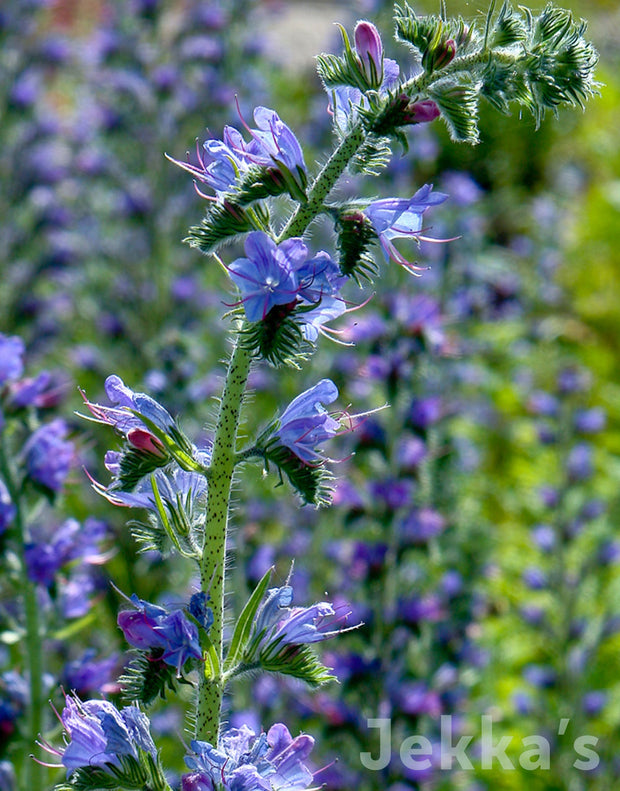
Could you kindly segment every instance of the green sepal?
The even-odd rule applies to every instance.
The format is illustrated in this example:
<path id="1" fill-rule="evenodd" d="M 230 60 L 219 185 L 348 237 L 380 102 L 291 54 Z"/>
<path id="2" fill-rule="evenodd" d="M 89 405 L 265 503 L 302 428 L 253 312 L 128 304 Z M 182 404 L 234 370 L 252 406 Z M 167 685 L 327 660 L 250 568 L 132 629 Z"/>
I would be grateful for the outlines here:
<path id="1" fill-rule="evenodd" d="M 270 643 L 257 653 L 257 646 L 262 635 L 257 635 L 245 656 L 234 672 L 235 677 L 247 673 L 254 673 L 258 670 L 290 676 L 299 679 L 314 688 L 338 680 L 321 661 L 313 649 L 307 644 Z"/>
<path id="2" fill-rule="evenodd" d="M 324 665 L 309 645 L 297 645 L 283 644 L 279 646 L 272 645 L 269 650 L 263 650 L 259 655 L 258 661 L 262 669 L 271 672 L 292 676 L 303 681 L 312 687 L 318 687 L 332 681 L 337 681 L 337 677 L 330 673 L 330 669 Z"/>
<path id="3" fill-rule="evenodd" d="M 214 252 L 221 244 L 230 242 L 253 230 L 257 230 L 252 216 L 247 213 L 243 207 L 227 199 L 211 204 L 205 216 L 201 221 L 199 225 L 190 227 L 187 237 L 183 241 L 191 247 L 196 248 L 206 254 Z"/>
<path id="4" fill-rule="evenodd" d="M 409 5 L 395 6 L 396 39 L 410 48 L 416 59 L 429 74 L 448 65 L 456 53 L 461 56 L 471 51 L 479 39 L 474 26 L 467 25 L 461 17 L 447 20 L 437 15 L 418 16 Z M 455 43 L 453 49 L 449 42 Z"/>
<path id="5" fill-rule="evenodd" d="M 160 523 L 165 533 L 177 551 L 184 557 L 199 560 L 201 556 L 201 552 L 193 541 L 193 527 L 179 492 L 173 502 L 166 498 L 162 498 L 159 489 L 155 476 L 151 476 L 151 484 Z"/>
<path id="6" fill-rule="evenodd" d="M 245 322 L 239 336 L 240 343 L 256 357 L 264 360 L 276 366 L 284 365 L 298 368 L 301 362 L 307 358 L 311 350 L 310 346 L 303 336 L 300 323 L 294 314 L 298 302 L 294 301 L 286 305 L 274 306 L 262 320 L 255 322 Z"/>
<path id="7" fill-rule="evenodd" d="M 72 771 L 71 777 L 54 787 L 56 791 L 132 791 L 136 790 L 145 791 L 170 791 L 170 787 L 165 778 L 159 757 L 155 761 L 151 755 L 138 748 L 139 760 L 127 755 L 118 756 L 120 767 L 107 763 L 104 767 L 96 766 L 80 767 Z"/>
<path id="8" fill-rule="evenodd" d="M 480 84 L 469 82 L 458 84 L 447 78 L 433 83 L 428 90 L 429 97 L 437 104 L 452 139 L 458 142 L 466 142 L 474 144 L 479 143 L 478 116 L 478 99 L 480 92 Z"/>
<path id="9" fill-rule="evenodd" d="M 167 690 L 174 692 L 178 681 L 174 668 L 158 657 L 156 651 L 149 653 L 135 650 L 133 658 L 119 679 L 122 695 L 125 700 L 132 703 L 137 702 L 147 706 L 157 698 L 165 699 Z M 164 649 L 156 649 L 160 655 Z"/>
<path id="10" fill-rule="evenodd" d="M 349 164 L 350 171 L 354 174 L 363 174 L 371 176 L 377 176 L 385 169 L 391 160 L 392 156 L 392 150 L 389 137 L 370 134 L 358 151 Z M 389 133 L 396 135 L 396 132 L 393 128 Z"/>
<path id="11" fill-rule="evenodd" d="M 276 437 L 272 439 L 260 448 L 260 454 L 265 462 L 265 468 L 268 473 L 270 463 L 277 467 L 280 477 L 280 485 L 283 484 L 283 474 L 298 493 L 304 503 L 319 507 L 327 505 L 331 502 L 332 492 L 331 484 L 333 477 L 324 464 L 310 465 L 302 461 L 288 448 L 280 444 Z"/>
<path id="12" fill-rule="evenodd" d="M 169 456 L 161 456 L 139 449 L 127 445 L 123 450 L 119 464 L 119 474 L 114 486 L 115 489 L 126 492 L 132 491 L 143 478 L 158 469 L 164 467 L 171 462 Z"/>
<path id="13" fill-rule="evenodd" d="M 504 2 L 496 20 L 490 25 L 490 17 L 487 21 L 487 33 L 485 43 L 486 48 L 497 48 L 508 47 L 525 42 L 527 35 L 527 28 L 524 18 L 510 6 L 509 2 Z M 492 13 L 492 6 L 489 12 Z"/>
<path id="14" fill-rule="evenodd" d="M 305 191 L 307 184 L 307 174 L 298 166 L 293 174 L 284 163 L 274 159 L 276 167 L 251 167 L 244 175 L 235 188 L 224 196 L 233 206 L 244 207 L 256 201 L 288 193 L 295 200 L 305 203 L 307 199 Z"/>
<path id="15" fill-rule="evenodd" d="M 270 581 L 273 569 L 271 567 L 261 579 L 245 605 L 236 624 L 224 665 L 224 672 L 228 673 L 238 664 L 246 649 L 257 613 Z"/>
<path id="16" fill-rule="evenodd" d="M 371 223 L 358 206 L 351 204 L 332 209 L 335 217 L 335 228 L 337 235 L 337 248 L 339 252 L 339 266 L 342 274 L 351 277 L 359 284 L 362 279 L 372 281 L 378 274 L 379 270 L 374 256 L 370 251 L 371 246 L 379 239 Z"/>

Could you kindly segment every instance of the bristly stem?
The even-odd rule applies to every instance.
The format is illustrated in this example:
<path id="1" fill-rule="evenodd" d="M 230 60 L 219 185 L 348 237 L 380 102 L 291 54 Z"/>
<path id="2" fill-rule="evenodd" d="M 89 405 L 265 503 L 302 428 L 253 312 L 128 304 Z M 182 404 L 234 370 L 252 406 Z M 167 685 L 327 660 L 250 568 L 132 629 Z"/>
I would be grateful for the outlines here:
<path id="1" fill-rule="evenodd" d="M 334 151 L 314 182 L 306 203 L 299 204 L 296 210 L 285 226 L 277 240 L 278 244 L 286 239 L 302 235 L 310 224 L 323 208 L 325 200 L 351 160 L 366 139 L 367 133 L 361 124 L 357 124 L 342 140 Z"/>
<path id="2" fill-rule="evenodd" d="M 204 542 L 201 564 L 201 588 L 209 594 L 214 620 L 209 635 L 216 652 L 221 667 L 223 663 L 223 628 L 224 608 L 226 541 L 232 479 L 236 458 L 236 445 L 240 411 L 251 363 L 251 354 L 238 340 L 229 362 L 226 380 L 220 403 L 212 454 L 208 487 Z M 203 674 L 200 679 L 196 717 L 196 737 L 216 745 L 218 736 L 223 687 L 221 678 L 210 678 Z"/>
<path id="3" fill-rule="evenodd" d="M 43 652 L 41 626 L 36 586 L 28 577 L 25 550 L 27 538 L 21 502 L 21 494 L 16 483 L 2 443 L 0 443 L 0 469 L 15 509 L 12 531 L 15 537 L 20 569 L 26 632 L 24 642 L 26 664 L 28 668 L 29 688 L 29 698 L 28 743 L 33 747 L 43 734 Z M 44 787 L 43 766 L 31 759 L 25 759 L 24 764 L 24 778 L 23 789 L 36 789 Z"/>

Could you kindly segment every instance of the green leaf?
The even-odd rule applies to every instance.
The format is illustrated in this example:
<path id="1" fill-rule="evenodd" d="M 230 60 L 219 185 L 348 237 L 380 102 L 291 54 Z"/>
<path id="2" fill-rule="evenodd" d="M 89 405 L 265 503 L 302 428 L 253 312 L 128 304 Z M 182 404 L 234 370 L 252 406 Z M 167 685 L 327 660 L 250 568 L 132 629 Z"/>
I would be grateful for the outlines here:
<path id="1" fill-rule="evenodd" d="M 224 665 L 224 671 L 229 672 L 239 661 L 246 648 L 256 616 L 256 614 L 261 603 L 270 581 L 272 573 L 271 567 L 259 582 L 246 604 L 238 619 Z"/>

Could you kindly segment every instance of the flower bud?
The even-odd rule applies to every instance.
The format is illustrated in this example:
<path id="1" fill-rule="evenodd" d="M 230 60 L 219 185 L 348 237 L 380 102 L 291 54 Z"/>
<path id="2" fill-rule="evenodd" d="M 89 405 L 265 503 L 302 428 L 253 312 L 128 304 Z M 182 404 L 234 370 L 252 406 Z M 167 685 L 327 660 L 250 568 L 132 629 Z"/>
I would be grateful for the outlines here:
<path id="1" fill-rule="evenodd" d="M 412 124 L 428 123 L 433 121 L 440 116 L 440 111 L 436 103 L 431 100 L 423 100 L 409 104 L 404 113 L 405 123 Z"/>
<path id="2" fill-rule="evenodd" d="M 167 454 L 163 445 L 157 438 L 148 431 L 138 428 L 133 428 L 128 431 L 127 436 L 127 440 L 134 448 L 162 458 L 166 458 Z"/>
<path id="3" fill-rule="evenodd" d="M 370 88 L 379 88 L 383 80 L 383 44 L 377 28 L 371 23 L 367 21 L 359 21 L 356 26 L 354 32 L 355 48 L 365 77 Z"/>

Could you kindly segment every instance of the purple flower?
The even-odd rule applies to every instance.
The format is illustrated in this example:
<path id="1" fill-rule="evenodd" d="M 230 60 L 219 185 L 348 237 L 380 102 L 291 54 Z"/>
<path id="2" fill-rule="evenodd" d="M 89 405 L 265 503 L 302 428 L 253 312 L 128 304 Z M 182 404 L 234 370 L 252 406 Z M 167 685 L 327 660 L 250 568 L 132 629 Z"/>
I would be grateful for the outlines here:
<path id="1" fill-rule="evenodd" d="M 299 293 L 296 271 L 307 259 L 307 247 L 300 238 L 287 239 L 278 246 L 266 233 L 257 231 L 248 235 L 245 242 L 246 257 L 235 260 L 229 267 L 230 276 L 241 292 L 247 320 L 251 322 L 262 320 L 274 306 L 288 304 L 295 301 Z"/>
<path id="2" fill-rule="evenodd" d="M 132 444 L 139 449 L 161 454 L 162 450 L 161 443 L 150 432 L 147 427 L 134 412 L 138 412 L 157 426 L 164 434 L 175 428 L 174 421 L 170 414 L 157 402 L 148 395 L 135 392 L 125 385 L 121 378 L 116 375 L 109 375 L 105 382 L 105 391 L 113 406 L 104 406 L 89 402 L 83 395 L 86 406 L 93 416 L 94 421 L 111 426 Z"/>
<path id="3" fill-rule="evenodd" d="M 285 791 L 302 791 L 310 786 L 314 776 L 303 762 L 307 759 L 314 745 L 314 741 L 310 736 L 303 734 L 293 738 L 285 726 L 279 723 L 272 726 L 267 733 L 256 736 L 246 724 L 238 728 L 231 728 L 220 736 L 217 748 L 208 743 L 196 740 L 191 741 L 192 754 L 184 759 L 192 773 L 182 777 L 182 791 L 214 791 L 218 789 L 225 791 L 271 791 L 276 788 Z"/>
<path id="4" fill-rule="evenodd" d="M 442 193 L 433 193 L 432 186 L 427 184 L 420 188 L 411 199 L 386 198 L 369 203 L 364 212 L 372 224 L 377 235 L 386 260 L 392 259 L 411 271 L 419 268 L 405 259 L 393 244 L 393 240 L 397 238 L 413 238 L 419 241 L 450 241 L 448 240 L 433 240 L 423 234 L 423 216 L 427 209 L 432 206 L 440 204 L 446 200 L 448 196 Z"/>
<path id="5" fill-rule="evenodd" d="M 379 88 L 383 81 L 383 68 L 384 54 L 382 41 L 378 30 L 373 24 L 364 20 L 357 22 L 354 32 L 355 46 L 363 74 L 370 88 Z"/>
<path id="6" fill-rule="evenodd" d="M 66 705 L 60 718 L 66 733 L 70 740 L 64 749 L 59 750 L 48 745 L 44 745 L 48 751 L 61 757 L 62 764 L 66 767 L 69 778 L 75 769 L 96 766 L 108 771 L 113 767 L 117 769 L 121 767 L 120 756 L 128 756 L 138 761 L 141 752 L 150 754 L 153 759 L 157 759 L 157 752 L 149 731 L 148 718 L 135 706 L 126 707 L 119 711 L 112 703 L 104 700 L 93 700 L 82 702 L 75 694 L 66 697 Z"/>
<path id="7" fill-rule="evenodd" d="M 42 426 L 33 433 L 24 446 L 24 453 L 25 463 L 28 474 L 32 480 L 53 492 L 60 491 L 71 468 L 74 458 L 74 445 L 66 439 L 68 428 L 65 422 L 58 418 Z"/>
<path id="8" fill-rule="evenodd" d="M 90 647 L 77 659 L 67 664 L 64 669 L 63 676 L 63 683 L 65 687 L 75 691 L 79 695 L 89 695 L 95 692 L 113 691 L 112 680 L 114 672 L 118 667 L 119 659 L 118 655 L 113 654 L 104 659 L 97 660 L 95 650 Z"/>
<path id="9" fill-rule="evenodd" d="M 253 129 L 247 128 L 251 136 L 250 143 L 246 141 L 238 130 L 230 126 L 225 127 L 221 140 L 207 140 L 203 147 L 212 162 L 206 163 L 199 152 L 199 165 L 194 165 L 169 158 L 174 163 L 189 172 L 202 182 L 206 183 L 220 195 L 234 188 L 238 182 L 252 165 L 277 168 L 294 194 L 304 191 L 306 183 L 306 168 L 301 147 L 291 129 L 283 123 L 275 111 L 259 106 L 254 110 L 254 118 L 257 128 Z"/>
<path id="10" fill-rule="evenodd" d="M 16 510 L 4 481 L 0 477 L 0 534 L 5 531 L 15 517 Z"/>
<path id="11" fill-rule="evenodd" d="M 277 651 L 281 645 L 300 645 L 318 642 L 331 638 L 354 627 L 347 627 L 346 622 L 351 610 L 347 603 L 336 606 L 329 602 L 320 602 L 308 607 L 290 607 L 293 597 L 293 589 L 287 585 L 282 587 L 270 589 L 257 615 L 253 630 L 254 649 L 268 652 L 272 649 Z"/>
<path id="12" fill-rule="evenodd" d="M 275 434 L 281 444 L 287 447 L 304 462 L 310 464 L 325 460 L 316 449 L 319 444 L 336 435 L 340 429 L 341 424 L 326 411 L 323 405 L 332 403 L 338 396 L 338 390 L 331 380 L 323 379 L 318 384 L 299 395 L 291 402 L 279 419 L 279 427 Z"/>
<path id="13" fill-rule="evenodd" d="M 47 587 L 52 586 L 57 571 L 65 564 L 79 560 L 87 564 L 99 564 L 108 556 L 101 551 L 99 545 L 106 537 L 108 529 L 105 523 L 93 518 L 87 518 L 82 524 L 74 519 L 68 519 L 52 529 L 33 527 L 32 532 L 33 541 L 26 546 L 25 551 L 26 562 L 30 579 Z"/>
<path id="14" fill-rule="evenodd" d="M 119 612 L 117 622 L 129 644 L 142 650 L 160 649 L 157 656 L 167 664 L 176 667 L 177 674 L 181 675 L 182 668 L 190 658 L 202 660 L 198 629 L 194 622 L 189 620 L 182 610 L 176 610 L 171 613 L 161 607 L 139 599 L 135 594 L 129 599 L 137 611 L 127 610 Z"/>
<path id="15" fill-rule="evenodd" d="M 23 357 L 25 349 L 22 339 L 16 336 L 6 336 L 0 332 L 0 387 L 6 382 L 18 379 L 22 376 L 23 370 Z"/>
<path id="16" fill-rule="evenodd" d="M 569 479 L 574 482 L 582 481 L 590 477 L 593 472 L 592 447 L 587 443 L 583 442 L 575 445 L 569 452 L 566 461 L 566 469 Z"/>
<path id="17" fill-rule="evenodd" d="M 199 473 L 189 472 L 175 467 L 171 472 L 160 469 L 155 470 L 151 475 L 140 480 L 132 492 L 126 492 L 115 488 L 115 481 L 107 487 L 91 479 L 92 485 L 96 492 L 113 504 L 119 506 L 147 509 L 153 513 L 158 513 L 153 486 L 153 478 L 165 508 L 170 514 L 174 514 L 181 503 L 184 512 L 192 524 L 194 517 L 203 506 L 207 488 L 207 482 L 205 476 Z M 110 450 L 106 455 L 105 466 L 116 479 L 120 473 L 120 454 Z M 209 455 L 204 451 L 198 451 L 205 460 Z"/>
<path id="18" fill-rule="evenodd" d="M 606 422 L 606 414 L 604 409 L 595 407 L 590 409 L 578 411 L 574 417 L 575 428 L 579 431 L 586 434 L 592 434 L 600 432 L 605 428 Z"/>
<path id="19" fill-rule="evenodd" d="M 428 508 L 422 508 L 413 511 L 404 518 L 401 523 L 399 529 L 402 536 L 405 540 L 410 541 L 415 544 L 421 544 L 440 534 L 444 530 L 446 523 L 444 517 L 435 510 Z"/>

